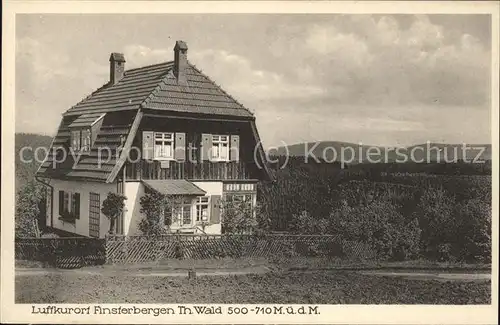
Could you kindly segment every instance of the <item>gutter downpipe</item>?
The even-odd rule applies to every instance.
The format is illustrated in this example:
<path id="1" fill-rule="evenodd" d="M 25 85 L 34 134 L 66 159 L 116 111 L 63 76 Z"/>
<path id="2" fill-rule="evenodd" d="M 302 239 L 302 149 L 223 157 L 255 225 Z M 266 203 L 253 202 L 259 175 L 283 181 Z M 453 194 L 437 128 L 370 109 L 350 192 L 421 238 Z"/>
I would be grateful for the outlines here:
<path id="1" fill-rule="evenodd" d="M 51 194 L 50 211 L 50 225 L 52 229 L 53 227 L 53 199 L 54 187 L 50 185 L 50 184 L 43 181 L 36 176 L 35 175 L 35 180 L 40 183 L 50 188 Z"/>

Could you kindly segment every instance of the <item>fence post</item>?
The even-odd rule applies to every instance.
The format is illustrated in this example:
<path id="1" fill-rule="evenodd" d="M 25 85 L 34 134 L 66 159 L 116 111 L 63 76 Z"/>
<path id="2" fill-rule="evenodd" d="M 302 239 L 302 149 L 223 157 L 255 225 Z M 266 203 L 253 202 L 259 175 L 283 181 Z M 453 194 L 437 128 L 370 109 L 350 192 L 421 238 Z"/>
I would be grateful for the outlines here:
<path id="1" fill-rule="evenodd" d="M 105 251 L 104 255 L 105 253 L 104 261 L 105 259 L 105 264 L 110 264 L 111 262 L 111 256 L 109 254 L 109 238 L 108 234 L 106 234 L 104 240 Z"/>

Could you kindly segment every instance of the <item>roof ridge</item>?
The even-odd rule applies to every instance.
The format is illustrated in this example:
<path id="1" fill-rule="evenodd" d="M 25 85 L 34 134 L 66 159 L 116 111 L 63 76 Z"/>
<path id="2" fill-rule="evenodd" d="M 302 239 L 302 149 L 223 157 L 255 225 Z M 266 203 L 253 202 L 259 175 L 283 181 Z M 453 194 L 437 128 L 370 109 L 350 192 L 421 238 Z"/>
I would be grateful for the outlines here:
<path id="1" fill-rule="evenodd" d="M 157 66 L 170 64 L 174 62 L 173 59 L 172 61 L 168 61 L 152 64 L 135 68 L 126 70 L 125 69 L 124 74 L 126 74 L 130 72 L 133 72 L 137 70 L 144 69 Z"/>
<path id="2" fill-rule="evenodd" d="M 193 69 L 204 77 L 211 83 L 215 86 L 225 95 L 231 99 L 239 105 L 245 110 L 249 112 L 253 117 L 254 115 L 254 113 L 252 112 L 237 100 L 232 96 L 228 93 L 219 85 L 208 76 L 205 74 L 193 64 L 192 64 L 188 61 L 189 67 L 190 65 Z"/>

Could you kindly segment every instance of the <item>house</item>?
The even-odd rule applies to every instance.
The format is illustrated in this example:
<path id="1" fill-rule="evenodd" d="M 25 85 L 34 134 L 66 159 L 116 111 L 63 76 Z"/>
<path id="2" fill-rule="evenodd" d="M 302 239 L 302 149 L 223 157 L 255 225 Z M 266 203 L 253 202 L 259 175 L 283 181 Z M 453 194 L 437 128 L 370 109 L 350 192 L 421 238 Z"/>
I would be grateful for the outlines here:
<path id="1" fill-rule="evenodd" d="M 172 205 L 170 230 L 177 232 L 221 234 L 221 200 L 237 200 L 254 207 L 256 203 L 257 185 L 258 180 L 269 180 L 270 176 L 256 126 L 255 116 L 188 61 L 186 42 L 177 41 L 174 48 L 174 61 L 125 70 L 126 57 L 118 52 L 110 55 L 110 77 L 108 82 L 65 112 L 46 159 L 37 172 L 36 179 L 48 188 L 46 224 L 50 227 L 74 234 L 93 237 L 104 237 L 109 229 L 109 220 L 101 212 L 102 203 L 110 191 L 126 195 L 125 212 L 117 219 L 115 234 L 140 235 L 138 225 L 142 217 L 140 199 L 148 191 L 155 191 L 177 198 Z"/>

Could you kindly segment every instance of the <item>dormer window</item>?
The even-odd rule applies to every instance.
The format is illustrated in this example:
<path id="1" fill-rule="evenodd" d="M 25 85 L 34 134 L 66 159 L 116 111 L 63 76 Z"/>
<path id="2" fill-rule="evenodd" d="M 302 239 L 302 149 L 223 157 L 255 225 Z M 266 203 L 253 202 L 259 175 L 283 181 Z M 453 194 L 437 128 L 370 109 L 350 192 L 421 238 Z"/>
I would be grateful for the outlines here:
<path id="1" fill-rule="evenodd" d="M 80 116 L 74 121 L 69 125 L 70 133 L 71 137 L 70 141 L 71 149 L 75 152 L 84 152 L 82 153 L 90 152 L 91 148 L 102 123 L 105 114 L 85 114 Z"/>
<path id="2" fill-rule="evenodd" d="M 91 130 L 89 129 L 84 129 L 80 130 L 75 130 L 71 131 L 71 148 L 76 152 L 88 152 L 90 151 L 91 143 Z"/>

